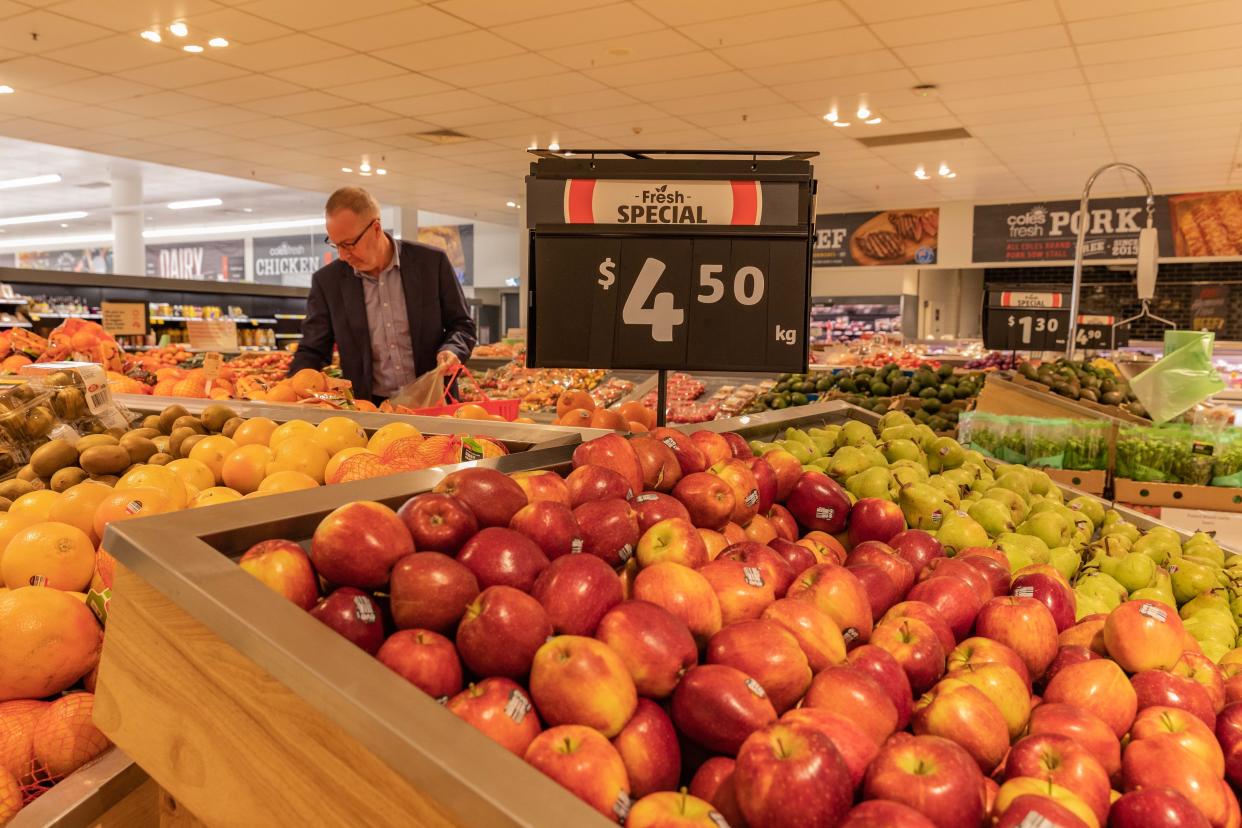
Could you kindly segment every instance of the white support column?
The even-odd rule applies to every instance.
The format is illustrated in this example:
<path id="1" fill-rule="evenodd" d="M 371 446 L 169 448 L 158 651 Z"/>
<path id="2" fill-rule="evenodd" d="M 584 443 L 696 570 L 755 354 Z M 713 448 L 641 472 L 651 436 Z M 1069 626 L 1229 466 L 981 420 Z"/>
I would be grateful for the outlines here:
<path id="1" fill-rule="evenodd" d="M 529 279 L 529 263 L 528 258 L 529 234 L 526 217 L 526 206 L 523 202 L 518 209 L 517 255 L 519 266 L 519 278 L 520 326 L 525 329 L 528 325 Z"/>
<path id="2" fill-rule="evenodd" d="M 410 203 L 392 207 L 393 219 L 392 226 L 388 229 L 395 237 L 408 241 L 416 241 L 418 234 L 418 208 Z"/>
<path id="3" fill-rule="evenodd" d="M 137 167 L 116 165 L 111 169 L 111 189 L 113 248 L 113 273 L 127 275 L 145 275 L 145 245 L 143 237 L 143 188 L 141 172 Z"/>

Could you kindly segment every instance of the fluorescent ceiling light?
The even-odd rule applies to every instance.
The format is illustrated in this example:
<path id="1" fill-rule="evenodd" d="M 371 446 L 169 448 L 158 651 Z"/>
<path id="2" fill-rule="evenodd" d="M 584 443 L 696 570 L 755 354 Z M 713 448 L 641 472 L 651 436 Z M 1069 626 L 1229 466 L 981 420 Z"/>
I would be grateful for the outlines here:
<path id="1" fill-rule="evenodd" d="M 846 121 L 834 121 L 832 125 L 839 128 L 848 127 L 852 124 Z"/>
<path id="2" fill-rule="evenodd" d="M 183 50 L 190 53 L 200 53 L 204 51 L 204 49 L 201 45 L 193 44 L 188 44 L 183 46 Z"/>
<path id="3" fill-rule="evenodd" d="M 215 48 L 223 48 L 229 46 L 229 41 L 222 37 L 213 37 L 208 42 L 208 46 Z"/>
<path id="4" fill-rule="evenodd" d="M 346 166 L 345 167 L 341 167 L 341 172 L 346 173 L 352 173 L 353 171 L 354 170 L 350 167 Z"/>
<path id="5" fill-rule="evenodd" d="M 289 229 L 324 226 L 322 216 L 313 218 L 239 224 L 171 227 L 145 230 L 143 234 L 144 238 L 163 238 L 217 234 L 262 232 L 270 230 Z"/>
<path id="6" fill-rule="evenodd" d="M 171 202 L 166 205 L 168 209 L 175 210 L 219 206 L 223 203 L 220 198 L 207 198 L 203 199 L 188 200 Z"/>
<path id="7" fill-rule="evenodd" d="M 84 211 L 65 212 L 4 218 L 0 218 L 0 226 L 6 226 L 50 222 L 55 222 L 86 217 L 88 213 Z"/>
<path id="8" fill-rule="evenodd" d="M 13 94 L 15 90 L 11 86 L 7 85 L 0 84 L 0 94 Z"/>
<path id="9" fill-rule="evenodd" d="M 374 174 L 382 176 L 387 174 L 387 170 L 384 168 L 377 168 Z"/>
<path id="10" fill-rule="evenodd" d="M 139 35 L 143 39 L 153 43 L 160 43 L 163 39 L 157 30 L 146 30 Z"/>
<path id="11" fill-rule="evenodd" d="M 878 124 L 882 122 L 882 118 L 880 116 L 876 116 L 866 120 L 863 122 L 869 125 L 874 125 Z"/>
<path id="12" fill-rule="evenodd" d="M 59 174 L 47 174 L 41 175 L 4 180 L 0 180 L 0 189 L 9 189 L 61 182 L 62 178 Z"/>
<path id="13" fill-rule="evenodd" d="M 177 22 L 170 25 L 168 29 L 172 34 L 178 37 L 184 37 L 188 35 L 188 26 L 183 22 Z"/>

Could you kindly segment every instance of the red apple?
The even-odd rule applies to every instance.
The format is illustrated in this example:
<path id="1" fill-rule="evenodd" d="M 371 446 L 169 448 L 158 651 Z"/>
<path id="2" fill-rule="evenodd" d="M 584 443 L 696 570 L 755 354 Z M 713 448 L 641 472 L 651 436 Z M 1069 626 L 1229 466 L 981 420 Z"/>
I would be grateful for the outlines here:
<path id="1" fill-rule="evenodd" d="M 726 482 L 716 475 L 704 471 L 687 475 L 674 487 L 672 494 L 687 508 L 695 527 L 722 530 L 729 521 L 734 509 L 734 496 L 732 490 Z"/>
<path id="2" fill-rule="evenodd" d="M 621 581 L 613 570 L 600 559 L 589 555 L 571 555 L 556 559 L 541 573 L 531 589 L 531 594 L 546 610 L 555 632 L 576 635 L 593 635 L 602 617 L 623 599 Z"/>
<path id="3" fill-rule="evenodd" d="M 443 633 L 452 631 L 465 613 L 466 606 L 476 598 L 480 591 L 477 578 L 469 568 L 445 554 L 438 552 L 418 552 L 400 559 L 392 570 L 390 585 L 390 606 L 395 626 L 400 629 L 423 628 Z"/>
<path id="4" fill-rule="evenodd" d="M 943 646 L 931 627 L 916 618 L 906 617 L 880 624 L 873 632 L 870 643 L 887 651 L 896 659 L 905 672 L 915 695 L 920 695 L 930 689 L 944 673 L 946 656 Z"/>
<path id="5" fill-rule="evenodd" d="M 855 543 L 846 560 L 846 567 L 862 563 L 878 566 L 889 577 L 900 596 L 904 597 L 913 586 L 915 579 L 914 567 L 907 560 L 899 555 L 887 543 L 871 540 Z"/>
<path id="6" fill-rule="evenodd" d="M 713 802 L 720 787 L 732 774 L 735 768 L 736 760 L 730 757 L 716 756 L 708 759 L 702 764 L 694 774 L 689 784 L 688 791 L 691 795 L 709 802 Z"/>
<path id="7" fill-rule="evenodd" d="M 763 457 L 751 457 L 747 448 L 747 456 L 738 458 L 747 464 L 755 478 L 759 497 L 758 504 L 758 514 L 762 516 L 767 514 L 775 502 L 778 488 L 778 483 L 775 470 Z M 796 539 L 796 528 L 795 535 L 790 540 Z"/>
<path id="8" fill-rule="evenodd" d="M 595 633 L 597 638 L 610 646 L 624 662 L 640 695 L 663 699 L 672 692 L 682 673 L 697 662 L 697 646 L 689 630 L 682 621 L 661 607 L 645 601 L 623 601 L 607 612 L 601 620 Z"/>
<path id="9" fill-rule="evenodd" d="M 729 520 L 743 527 L 759 512 L 759 499 L 758 484 L 754 474 L 746 463 L 740 460 L 729 459 L 717 463 L 709 468 L 708 472 L 717 476 L 728 485 L 733 496 L 734 503 Z"/>
<path id="10" fill-rule="evenodd" d="M 907 594 L 907 600 L 925 603 L 938 612 L 953 634 L 956 642 L 966 638 L 974 626 L 983 606 L 977 590 L 961 578 L 946 575 L 932 577 L 918 583 Z"/>
<path id="11" fill-rule="evenodd" d="M 664 492 L 670 491 L 683 476 L 677 457 L 665 443 L 654 437 L 636 434 L 629 439 L 629 443 L 636 453 L 642 473 L 643 489 Z"/>
<path id="12" fill-rule="evenodd" d="M 300 545 L 290 540 L 269 540 L 256 543 L 247 550 L 239 560 L 239 567 L 304 610 L 309 610 L 319 599 L 318 580 L 309 557 Z"/>
<path id="13" fill-rule="evenodd" d="M 706 546 L 698 532 L 688 519 L 674 517 L 660 521 L 643 532 L 637 544 L 637 558 L 640 568 L 664 561 L 669 561 L 696 569 L 707 563 L 709 559 Z"/>
<path id="14" fill-rule="evenodd" d="M 766 545 L 781 556 L 794 572 L 795 577 L 811 567 L 821 562 L 818 556 L 807 546 L 778 537 Z"/>
<path id="15" fill-rule="evenodd" d="M 536 543 L 524 535 L 511 529 L 493 526 L 482 530 L 463 546 L 457 557 L 458 561 L 473 572 L 482 588 L 498 585 L 510 586 L 529 593 L 539 575 L 549 564 L 548 558 Z"/>
<path id="16" fill-rule="evenodd" d="M 918 575 L 916 581 L 920 583 L 934 577 L 940 576 L 957 577 L 969 584 L 979 596 L 980 604 L 985 603 L 994 597 L 988 578 L 982 574 L 980 570 L 963 559 L 955 558 L 937 558 L 930 561 Z"/>
<path id="17" fill-rule="evenodd" d="M 322 599 L 309 611 L 311 615 L 353 643 L 372 655 L 377 652 L 384 639 L 384 629 L 380 609 L 370 595 L 352 587 L 340 587 Z"/>
<path id="18" fill-rule="evenodd" d="M 1000 563 L 988 556 L 977 554 L 964 555 L 960 553 L 955 559 L 973 567 L 987 582 L 992 592 L 989 598 L 1008 594 L 1011 578 L 1010 571 L 1007 564 Z"/>
<path id="19" fill-rule="evenodd" d="M 507 527 L 515 513 L 528 503 L 526 493 L 515 481 L 494 469 L 479 467 L 470 467 L 450 473 L 435 486 L 434 492 L 452 495 L 462 500 L 475 516 L 480 527 Z"/>
<path id="20" fill-rule="evenodd" d="M 524 689 L 509 678 L 490 677 L 470 686 L 447 701 L 446 708 L 519 757 L 523 756 L 530 743 L 540 732 L 541 726 L 532 702 Z"/>
<path id="21" fill-rule="evenodd" d="M 894 657 L 887 651 L 868 643 L 850 651 L 847 660 L 848 665 L 861 671 L 884 689 L 893 703 L 898 715 L 896 730 L 904 730 L 911 718 L 913 705 L 913 692 L 904 670 Z"/>
<path id="22" fill-rule="evenodd" d="M 897 802 L 876 799 L 863 802 L 854 807 L 839 828 L 936 828 L 934 823 L 918 811 L 906 805 Z"/>
<path id="23" fill-rule="evenodd" d="M 1227 783 L 1215 775 L 1210 767 L 1196 756 L 1181 746 L 1173 734 L 1162 734 L 1129 742 L 1123 753 L 1122 762 L 1123 785 L 1126 791 L 1153 788 L 1172 788 L 1187 798 L 1213 826 L 1226 826 L 1230 805 L 1227 795 Z"/>
<path id="24" fill-rule="evenodd" d="M 1121 767 L 1121 754 L 1119 740 L 1114 731 L 1100 718 L 1073 704 L 1053 702 L 1045 702 L 1033 708 L 1027 730 L 1031 735 L 1044 734 L 1057 734 L 1067 736 L 1088 750 L 1100 763 L 1110 777 L 1117 775 Z"/>
<path id="25" fill-rule="evenodd" d="M 732 544 L 720 553 L 718 559 L 735 560 L 760 569 L 765 580 L 772 583 L 774 592 L 777 598 L 784 597 L 795 576 L 793 569 L 784 558 L 767 545 L 748 540 Z"/>
<path id="26" fill-rule="evenodd" d="M 1210 823 L 1193 803 L 1176 790 L 1167 787 L 1145 789 L 1126 793 L 1114 802 L 1110 810 L 1108 825 L 1112 828 L 1211 828 Z"/>
<path id="27" fill-rule="evenodd" d="M 1091 824 L 1083 820 L 1072 810 L 1049 794 L 1021 793 L 1014 797 L 1002 813 L 997 816 L 994 823 L 994 828 L 1029 828 L 1034 825 L 1058 826 L 1056 828 L 1092 828 Z"/>
<path id="28" fill-rule="evenodd" d="M 621 474 L 609 468 L 596 465 L 583 465 L 574 469 L 566 478 L 566 485 L 570 495 L 570 506 L 575 509 L 584 503 L 602 500 L 618 499 L 625 500 L 630 498 L 635 494 L 630 484 Z"/>
<path id="29" fill-rule="evenodd" d="M 548 500 L 531 502 L 518 511 L 511 520 L 509 528 L 525 536 L 535 543 L 550 561 L 560 557 L 581 552 L 583 545 L 582 534 L 573 512 L 562 503 Z"/>
<path id="30" fill-rule="evenodd" d="M 764 453 L 763 458 L 773 470 L 776 476 L 777 488 L 775 500 L 783 502 L 789 495 L 797 481 L 803 472 L 802 465 L 794 455 L 782 449 L 774 449 Z"/>
<path id="31" fill-rule="evenodd" d="M 700 430 L 692 433 L 690 437 L 693 442 L 701 451 L 705 460 L 705 464 L 707 468 L 733 457 L 733 453 L 729 444 L 721 434 L 704 430 Z"/>
<path id="32" fill-rule="evenodd" d="M 845 663 L 846 657 L 845 643 L 839 629 L 833 619 L 809 602 L 790 598 L 775 600 L 762 611 L 760 618 L 778 623 L 793 635 L 806 657 L 812 673 L 816 673 L 832 665 Z"/>
<path id="33" fill-rule="evenodd" d="M 735 432 L 727 432 L 719 432 L 729 446 L 733 458 L 748 460 L 753 457 L 753 453 L 745 438 Z"/>
<path id="34" fill-rule="evenodd" d="M 845 529 L 850 513 L 850 501 L 844 489 L 834 480 L 820 471 L 806 471 L 799 478 L 785 501 L 786 506 L 802 527 L 835 534 Z"/>
<path id="35" fill-rule="evenodd" d="M 749 735 L 777 719 L 776 713 L 762 686 L 753 678 L 735 668 L 719 664 L 691 666 L 672 694 L 671 716 L 679 731 L 687 737 L 707 749 L 722 754 L 735 755 Z"/>
<path id="36" fill-rule="evenodd" d="M 665 443 L 670 449 L 678 460 L 683 476 L 705 471 L 709 464 L 701 449 L 690 436 L 671 428 L 656 428 L 650 434 Z"/>
<path id="37" fill-rule="evenodd" d="M 802 697 L 811 683 L 812 673 L 807 659 L 794 635 L 775 621 L 758 619 L 739 621 L 723 628 L 710 639 L 706 651 L 706 663 L 723 664 L 734 667 L 758 681 L 763 688 L 777 713 L 782 713 L 795 705 Z"/>
<path id="38" fill-rule="evenodd" d="M 832 742 L 847 766 L 852 787 L 856 789 L 861 785 L 867 767 L 879 752 L 879 747 L 869 735 L 845 716 L 820 708 L 804 708 L 791 709 L 781 717 L 781 722 L 801 724 L 817 730 Z"/>
<path id="39" fill-rule="evenodd" d="M 379 661 L 429 695 L 437 699 L 449 697 L 462 689 L 462 671 L 456 650 L 451 641 L 438 633 L 423 629 L 407 629 L 398 631 L 383 642 L 376 655 Z"/>
<path id="40" fill-rule="evenodd" d="M 846 567 L 860 582 L 864 587 L 872 613 L 873 622 L 877 622 L 902 596 L 884 570 L 875 565 L 867 563 L 856 563 Z"/>
<path id="41" fill-rule="evenodd" d="M 401 558 L 415 551 L 413 539 L 401 519 L 388 507 L 374 501 L 354 501 L 339 507 L 325 517 L 318 525 L 312 537 L 309 557 L 317 572 L 331 584 L 367 589 L 387 585 L 393 565 Z"/>
<path id="42" fill-rule="evenodd" d="M 842 542 L 832 535 L 818 530 L 813 530 L 808 532 L 796 542 L 800 545 L 804 545 L 816 555 L 819 563 L 835 563 L 839 565 L 844 565 L 848 552 Z"/>
<path id="43" fill-rule="evenodd" d="M 545 610 L 535 598 L 512 587 L 494 586 L 486 589 L 469 605 L 457 631 L 456 645 L 463 662 L 475 675 L 520 678 L 528 673 L 536 651 L 553 633 L 552 625 Z"/>
<path id="44" fill-rule="evenodd" d="M 1008 597 L 998 597 L 987 602 L 979 612 L 975 624 L 978 635 L 995 640 L 1007 645 L 1018 654 L 1025 664 L 1032 680 L 1039 679 L 1055 657 L 1058 646 L 1057 632 L 1055 621 L 1046 606 L 1032 598 Z"/>
<path id="45" fill-rule="evenodd" d="M 1028 723 L 1032 704 L 1031 696 L 1022 675 L 1007 665 L 995 663 L 966 666 L 953 671 L 949 677 L 964 681 L 980 690 L 996 705 L 1006 723 L 1011 740 L 1024 733 Z"/>
<path id="46" fill-rule="evenodd" d="M 648 699 L 639 699 L 634 714 L 614 739 L 613 743 L 625 762 L 633 796 L 640 797 L 659 791 L 672 791 L 676 789 L 681 774 L 681 754 L 676 732 L 670 719 L 661 707 Z"/>
<path id="47" fill-rule="evenodd" d="M 461 500 L 451 495 L 427 492 L 409 499 L 400 507 L 398 514 L 412 536 L 416 547 L 420 551 L 434 551 L 454 556 L 460 549 L 479 529 L 478 522 L 470 508 Z"/>
<path id="48" fill-rule="evenodd" d="M 886 544 L 890 539 L 906 529 L 905 519 L 899 506 L 891 501 L 878 498 L 862 498 L 856 502 L 850 512 L 848 532 L 851 543 L 855 546 L 867 541 L 876 541 Z"/>
<path id="49" fill-rule="evenodd" d="M 999 709 L 982 691 L 958 678 L 949 677 L 941 681 L 916 703 L 912 720 L 913 732 L 918 735 L 933 735 L 952 740 L 967 751 L 985 774 L 992 772 L 1004 757 L 1009 745 L 1008 727 Z"/>
<path id="50" fill-rule="evenodd" d="M 617 499 L 586 502 L 574 509 L 574 516 L 578 523 L 583 540 L 583 552 L 597 556 L 614 568 L 624 564 L 633 554 L 639 538 L 637 515 L 628 501 Z"/>
<path id="51" fill-rule="evenodd" d="M 1216 717 L 1210 697 L 1202 685 L 1192 679 L 1179 676 L 1163 670 L 1145 670 L 1131 676 L 1130 683 L 1136 695 L 1139 711 L 1151 707 L 1168 707 L 1184 709 L 1201 719 L 1210 728 L 1215 729 Z"/>
<path id="52" fill-rule="evenodd" d="M 1074 625 L 1058 635 L 1058 643 L 1063 646 L 1068 645 L 1074 645 L 1086 647 L 1101 657 L 1107 657 L 1108 653 L 1103 638 L 1103 627 L 1107 616 L 1098 614 L 1082 618 Z"/>
<path id="53" fill-rule="evenodd" d="M 820 564 L 806 570 L 797 577 L 787 592 L 787 597 L 809 601 L 835 621 L 842 632 L 847 648 L 865 643 L 869 640 L 873 626 L 873 619 L 866 591 L 856 576 L 844 567 L 833 564 Z"/>
<path id="54" fill-rule="evenodd" d="M 1183 653 L 1171 671 L 1176 675 L 1194 680 L 1204 688 L 1211 700 L 1214 712 L 1219 713 L 1225 705 L 1225 696 L 1224 677 L 1221 669 L 1210 659 L 1202 654 L 1187 651 Z"/>
<path id="55" fill-rule="evenodd" d="M 680 792 L 670 791 L 658 791 L 647 795 L 633 804 L 624 823 L 631 828 L 719 828 L 722 816 L 715 811 L 712 803 L 690 795 L 684 789 Z"/>
<path id="56" fill-rule="evenodd" d="M 776 530 L 779 538 L 792 543 L 798 539 L 799 532 L 797 523 L 790 511 L 779 503 L 774 503 L 764 514 Z"/>
<path id="57" fill-rule="evenodd" d="M 1218 777 L 1226 777 L 1226 762 L 1222 744 L 1217 739 L 1216 733 L 1199 718 L 1184 709 L 1154 706 L 1140 710 L 1130 731 L 1131 741 L 1163 734 L 1172 734 L 1181 746 L 1205 762 Z"/>
<path id="58" fill-rule="evenodd" d="M 1025 663 L 1012 648 L 992 639 L 977 636 L 965 639 L 949 652 L 947 660 L 947 671 L 951 672 L 970 666 L 979 666 L 989 663 L 998 663 L 1010 667 L 1022 680 L 1025 686 L 1029 689 L 1031 685 L 1028 671 Z"/>
<path id="59" fill-rule="evenodd" d="M 617 434 L 609 434 L 580 444 L 573 452 L 573 464 L 575 468 L 587 465 L 596 465 L 611 469 L 621 475 L 626 481 L 632 491 L 636 493 L 643 490 L 643 477 L 642 468 L 637 454 L 628 440 Z"/>
<path id="60" fill-rule="evenodd" d="M 716 531 L 697 527 L 697 531 L 703 540 L 708 552 L 709 560 L 714 560 L 723 550 L 729 546 L 729 542 L 724 535 Z"/>
<path id="61" fill-rule="evenodd" d="M 803 707 L 822 708 L 845 715 L 863 729 L 879 746 L 896 730 L 898 718 L 897 711 L 886 690 L 864 670 L 851 666 L 833 666 L 822 671 L 814 677 L 803 701 Z"/>
<path id="62" fill-rule="evenodd" d="M 665 609 L 684 623 L 698 642 L 705 643 L 722 625 L 722 614 L 721 605 L 712 582 L 699 572 L 675 563 L 666 562 L 655 564 L 640 571 L 634 581 L 631 597 L 638 600 L 651 602 Z"/>
<path id="63" fill-rule="evenodd" d="M 1110 782 L 1106 770 L 1092 754 L 1069 737 L 1052 734 L 1026 736 L 1015 743 L 1006 762 L 1005 778 L 1034 777 L 1060 785 L 1076 795 L 1091 809 L 1100 825 L 1106 824 L 1110 805 Z"/>
<path id="64" fill-rule="evenodd" d="M 869 768 L 864 785 L 864 798 L 891 800 L 908 806 L 926 817 L 938 828 L 960 828 L 980 825 L 984 819 L 983 777 L 970 755 L 953 742 L 938 737 L 897 734 L 885 744 Z"/>
<path id="65" fill-rule="evenodd" d="M 1023 798 L 1038 797 L 1057 804 L 1074 816 L 1079 824 L 1085 825 L 1089 828 L 1098 824 L 1095 814 L 1091 807 L 1073 792 L 1062 786 L 1046 779 L 1028 776 L 1017 776 L 1006 781 L 998 790 L 993 804 L 992 813 L 998 819 L 1004 816 L 1017 800 Z"/>
<path id="66" fill-rule="evenodd" d="M 529 685 L 531 694 L 544 720 L 550 725 L 579 724 L 593 727 L 609 738 L 616 736 L 634 713 L 637 702 L 635 685 L 622 659 L 604 643 L 595 639 L 572 635 L 558 635 L 548 640 L 536 652 L 531 668 Z"/>
<path id="67" fill-rule="evenodd" d="M 1009 572 L 1009 562 L 1005 554 L 998 549 L 990 547 L 966 547 L 959 551 L 955 557 L 965 560 L 974 557 L 985 557 L 1002 566 Z"/>
<path id="68" fill-rule="evenodd" d="M 670 518 L 680 518 L 690 522 L 690 514 L 683 504 L 677 499 L 666 493 L 648 491 L 637 495 L 632 500 L 631 505 L 637 514 L 639 523 L 640 533 L 644 533 L 655 524 Z"/>
<path id="69" fill-rule="evenodd" d="M 1061 702 L 1077 706 L 1105 722 L 1119 739 L 1127 733 L 1137 713 L 1138 703 L 1137 696 L 1129 680 L 1116 663 L 1105 659 L 1098 659 L 1070 665 L 1060 670 L 1044 691 L 1044 702 Z"/>
<path id="70" fill-rule="evenodd" d="M 1075 624 L 1076 602 L 1073 591 L 1059 580 L 1040 573 L 1029 573 L 1016 577 L 1011 584 L 1011 594 L 1018 597 L 1033 598 L 1044 604 L 1052 614 L 1058 634 Z"/>
<path id="71" fill-rule="evenodd" d="M 943 547 L 935 537 L 925 531 L 917 529 L 908 529 L 890 538 L 887 542 L 897 553 L 910 562 L 914 569 L 917 576 L 930 560 L 944 556 Z"/>
<path id="72" fill-rule="evenodd" d="M 832 742 L 817 730 L 802 724 L 777 722 L 751 735 L 739 750 L 734 776 L 739 804 L 748 824 L 757 828 L 776 828 L 780 826 L 805 826 L 809 828 L 835 828 L 851 807 L 853 790 L 847 766 Z"/>
<path id="73" fill-rule="evenodd" d="M 741 543 L 751 540 L 747 535 L 743 527 L 729 520 L 720 531 L 730 545 Z"/>
<path id="74" fill-rule="evenodd" d="M 895 605 L 889 609 L 881 619 L 881 623 L 894 619 L 905 617 L 914 617 L 929 625 L 936 634 L 947 654 L 957 646 L 957 641 L 941 613 L 928 604 L 920 601 L 907 600 Z"/>
<path id="75" fill-rule="evenodd" d="M 623 758 L 608 740 L 593 728 L 575 725 L 564 725 L 547 729 L 534 738 L 526 751 L 525 761 L 564 787 L 610 820 L 617 819 L 616 810 L 619 804 L 623 809 L 629 806 L 629 783 Z"/>
<path id="76" fill-rule="evenodd" d="M 1177 611 L 1155 600 L 1124 601 L 1110 613 L 1104 625 L 1103 635 L 1109 656 L 1127 672 L 1134 673 L 1146 670 L 1169 670 L 1176 664 L 1185 648 L 1185 632 Z"/>
<path id="77" fill-rule="evenodd" d="M 772 583 L 765 579 L 761 567 L 748 565 L 736 560 L 727 559 L 722 556 L 700 568 L 698 572 L 711 586 L 717 597 L 720 608 L 722 627 L 742 620 L 758 618 L 766 607 L 776 599 Z"/>
<path id="78" fill-rule="evenodd" d="M 1098 654 L 1085 647 L 1076 645 L 1062 645 L 1058 649 L 1055 657 L 1047 669 L 1038 686 L 1042 689 L 1063 668 L 1070 665 L 1100 658 Z"/>
<path id="79" fill-rule="evenodd" d="M 516 472 L 509 475 L 526 493 L 528 504 L 543 501 L 555 502 L 572 509 L 572 499 L 565 479 L 555 472 L 547 469 Z"/>

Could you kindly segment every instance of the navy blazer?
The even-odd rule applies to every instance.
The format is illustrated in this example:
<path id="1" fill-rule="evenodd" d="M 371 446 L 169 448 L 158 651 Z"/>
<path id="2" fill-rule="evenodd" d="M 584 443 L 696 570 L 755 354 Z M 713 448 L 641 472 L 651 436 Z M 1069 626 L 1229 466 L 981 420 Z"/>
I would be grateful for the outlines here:
<path id="1" fill-rule="evenodd" d="M 305 368 L 320 369 L 331 362 L 334 344 L 339 350 L 342 374 L 353 383 L 354 397 L 371 400 L 373 383 L 372 351 L 362 283 L 350 265 L 339 259 L 313 273 L 301 338 L 289 374 Z M 400 245 L 400 272 L 403 285 L 416 371 L 419 376 L 435 367 L 437 353 L 445 349 L 454 352 L 463 363 L 467 361 L 476 343 L 476 327 L 468 311 L 461 286 L 446 254 L 438 248 L 405 240 L 393 241 Z"/>

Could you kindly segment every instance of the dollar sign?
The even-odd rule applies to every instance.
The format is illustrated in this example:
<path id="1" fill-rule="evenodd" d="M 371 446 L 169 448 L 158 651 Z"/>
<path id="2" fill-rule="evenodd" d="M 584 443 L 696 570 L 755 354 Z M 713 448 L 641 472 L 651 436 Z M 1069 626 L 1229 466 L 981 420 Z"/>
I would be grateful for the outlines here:
<path id="1" fill-rule="evenodd" d="M 608 290 L 615 281 L 615 264 L 610 257 L 604 260 L 599 267 L 599 272 L 602 276 L 597 282 L 604 290 Z"/>
<path id="2" fill-rule="evenodd" d="M 1015 324 L 1015 318 L 1012 314 L 1008 318 L 1008 326 L 1012 328 Z"/>

